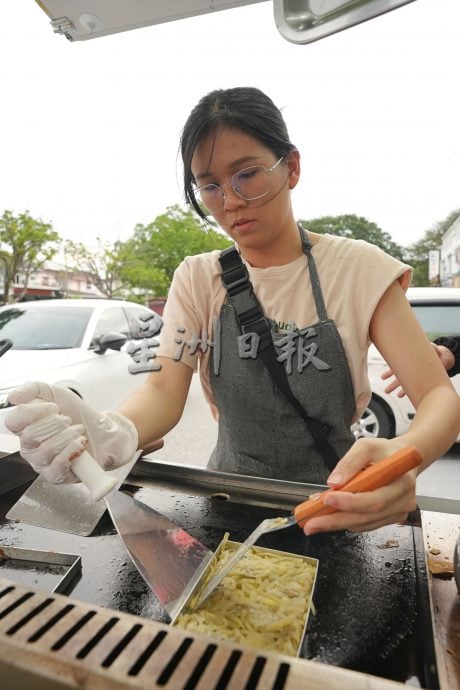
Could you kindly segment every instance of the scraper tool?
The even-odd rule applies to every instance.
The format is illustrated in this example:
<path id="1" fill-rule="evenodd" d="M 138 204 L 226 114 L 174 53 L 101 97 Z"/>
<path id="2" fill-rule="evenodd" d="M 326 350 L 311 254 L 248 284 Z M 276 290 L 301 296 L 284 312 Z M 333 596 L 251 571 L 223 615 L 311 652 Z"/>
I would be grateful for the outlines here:
<path id="1" fill-rule="evenodd" d="M 134 501 L 133 497 L 119 490 L 117 485 L 120 481 L 119 477 L 107 474 L 88 451 L 84 450 L 79 456 L 72 461 L 72 470 L 91 493 L 93 500 L 88 502 L 95 505 L 95 501 L 104 500 L 115 527 L 137 569 L 171 618 L 175 617 L 192 589 L 214 556 L 213 552 L 170 520 L 150 507 Z M 52 485 L 40 477 L 36 481 L 42 482 L 42 489 L 51 488 L 55 494 L 77 485 Z M 54 421 L 44 418 L 42 431 L 44 438 L 48 437 Z M 135 459 L 118 469 L 127 474 Z M 87 493 L 81 486 L 80 499 L 84 511 L 88 509 L 81 494 Z M 67 509 L 64 503 L 63 510 Z"/>
<path id="2" fill-rule="evenodd" d="M 95 498 L 104 498 L 107 507 L 115 527 L 137 569 L 169 615 L 172 620 L 181 608 L 183 603 L 214 556 L 213 552 L 189 534 L 167 518 L 148 506 L 134 501 L 132 497 L 113 487 L 112 480 L 87 450 L 80 455 L 77 469 L 73 461 L 72 468 L 80 479 L 88 487 Z"/>

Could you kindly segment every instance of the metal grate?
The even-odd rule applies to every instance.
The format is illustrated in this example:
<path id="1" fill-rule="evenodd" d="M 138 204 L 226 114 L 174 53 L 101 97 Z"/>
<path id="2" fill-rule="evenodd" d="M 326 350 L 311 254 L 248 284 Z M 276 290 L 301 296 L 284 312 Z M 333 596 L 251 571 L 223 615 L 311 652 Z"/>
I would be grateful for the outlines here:
<path id="1" fill-rule="evenodd" d="M 265 655 L 187 632 L 128 614 L 90 605 L 58 594 L 49 594 L 41 590 L 22 586 L 0 578 L 0 670 L 1 688 L 20 690 L 57 690 L 83 687 L 87 690 L 126 690 L 132 688 L 176 690 L 306 690 L 349 688 L 356 690 L 389 690 L 403 687 L 397 683 L 319 663 L 269 653 Z"/>
<path id="2" fill-rule="evenodd" d="M 124 687 L 155 688 L 193 690 L 201 688 L 216 690 L 247 689 L 288 690 L 290 663 L 274 655 L 270 657 L 222 643 L 217 644 L 204 637 L 194 636 L 174 628 L 130 615 L 92 606 L 60 595 L 53 595 L 0 580 L 0 676 L 5 679 L 33 671 L 36 676 L 45 675 L 60 683 L 57 687 L 78 687 L 84 677 L 84 687 L 101 687 L 115 688 L 121 683 Z M 34 678 L 33 688 L 40 687 Z"/>

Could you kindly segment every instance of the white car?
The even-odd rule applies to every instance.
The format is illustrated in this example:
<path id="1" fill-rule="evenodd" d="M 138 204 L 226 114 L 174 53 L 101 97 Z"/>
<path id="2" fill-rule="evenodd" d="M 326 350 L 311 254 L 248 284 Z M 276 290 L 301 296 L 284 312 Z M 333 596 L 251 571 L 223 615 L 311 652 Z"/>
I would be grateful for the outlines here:
<path id="1" fill-rule="evenodd" d="M 352 429 L 356 437 L 380 437 L 389 438 L 403 434 L 409 426 L 415 414 L 415 410 L 406 396 L 402 398 L 397 397 L 397 391 L 387 394 L 384 390 L 390 380 L 382 381 L 381 375 L 388 367 L 376 348 L 371 345 L 368 356 L 368 369 L 372 392 L 372 397 L 358 422 L 353 425 Z M 407 295 L 416 316 L 430 340 L 440 336 L 460 336 L 460 288 L 408 288 Z M 460 395 L 460 374 L 452 377 L 452 383 Z"/>
<path id="2" fill-rule="evenodd" d="M 0 358 L 0 433 L 9 433 L 4 424 L 8 392 L 28 381 L 37 380 L 71 389 L 89 404 L 100 410 L 112 409 L 145 379 L 147 369 L 136 363 L 131 354 L 146 337 L 145 343 L 161 328 L 162 318 L 154 311 L 135 303 L 119 300 L 89 299 L 57 299 L 23 302 L 0 307 L 0 349 L 3 353 Z M 129 368 L 133 370 L 140 369 L 139 373 L 130 373 Z"/>

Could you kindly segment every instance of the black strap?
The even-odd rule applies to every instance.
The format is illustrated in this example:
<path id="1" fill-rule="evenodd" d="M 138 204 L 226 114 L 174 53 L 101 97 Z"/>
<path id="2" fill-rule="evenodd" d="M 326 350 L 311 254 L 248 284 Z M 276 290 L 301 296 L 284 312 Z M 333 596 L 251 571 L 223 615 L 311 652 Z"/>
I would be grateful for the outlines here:
<path id="1" fill-rule="evenodd" d="M 256 333 L 259 337 L 258 353 L 267 369 L 280 390 L 304 420 L 313 439 L 316 448 L 323 458 L 331 471 L 335 467 L 339 459 L 338 455 L 327 439 L 331 429 L 329 424 L 309 416 L 304 408 L 292 392 L 284 365 L 278 359 L 272 338 L 269 324 L 253 291 L 248 272 L 235 247 L 231 247 L 222 251 L 219 259 L 222 269 L 222 280 L 227 292 L 229 300 L 235 310 L 236 316 L 243 334 Z"/>

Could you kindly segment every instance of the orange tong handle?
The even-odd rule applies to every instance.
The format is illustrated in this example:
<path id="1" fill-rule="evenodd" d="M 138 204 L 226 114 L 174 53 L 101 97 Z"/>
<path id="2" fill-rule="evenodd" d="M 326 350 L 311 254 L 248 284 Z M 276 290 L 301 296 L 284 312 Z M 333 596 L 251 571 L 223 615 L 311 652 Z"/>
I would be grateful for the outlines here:
<path id="1" fill-rule="evenodd" d="M 294 515 L 299 526 L 303 527 L 307 520 L 314 516 L 333 514 L 337 510 L 330 506 L 324 505 L 324 497 L 336 490 L 355 493 L 371 491 L 389 484 L 395 479 L 421 464 L 422 459 L 418 450 L 412 446 L 407 446 L 384 459 L 368 466 L 356 475 L 344 485 L 336 489 L 332 489 L 312 495 L 308 500 L 298 505 L 294 510 Z"/>

